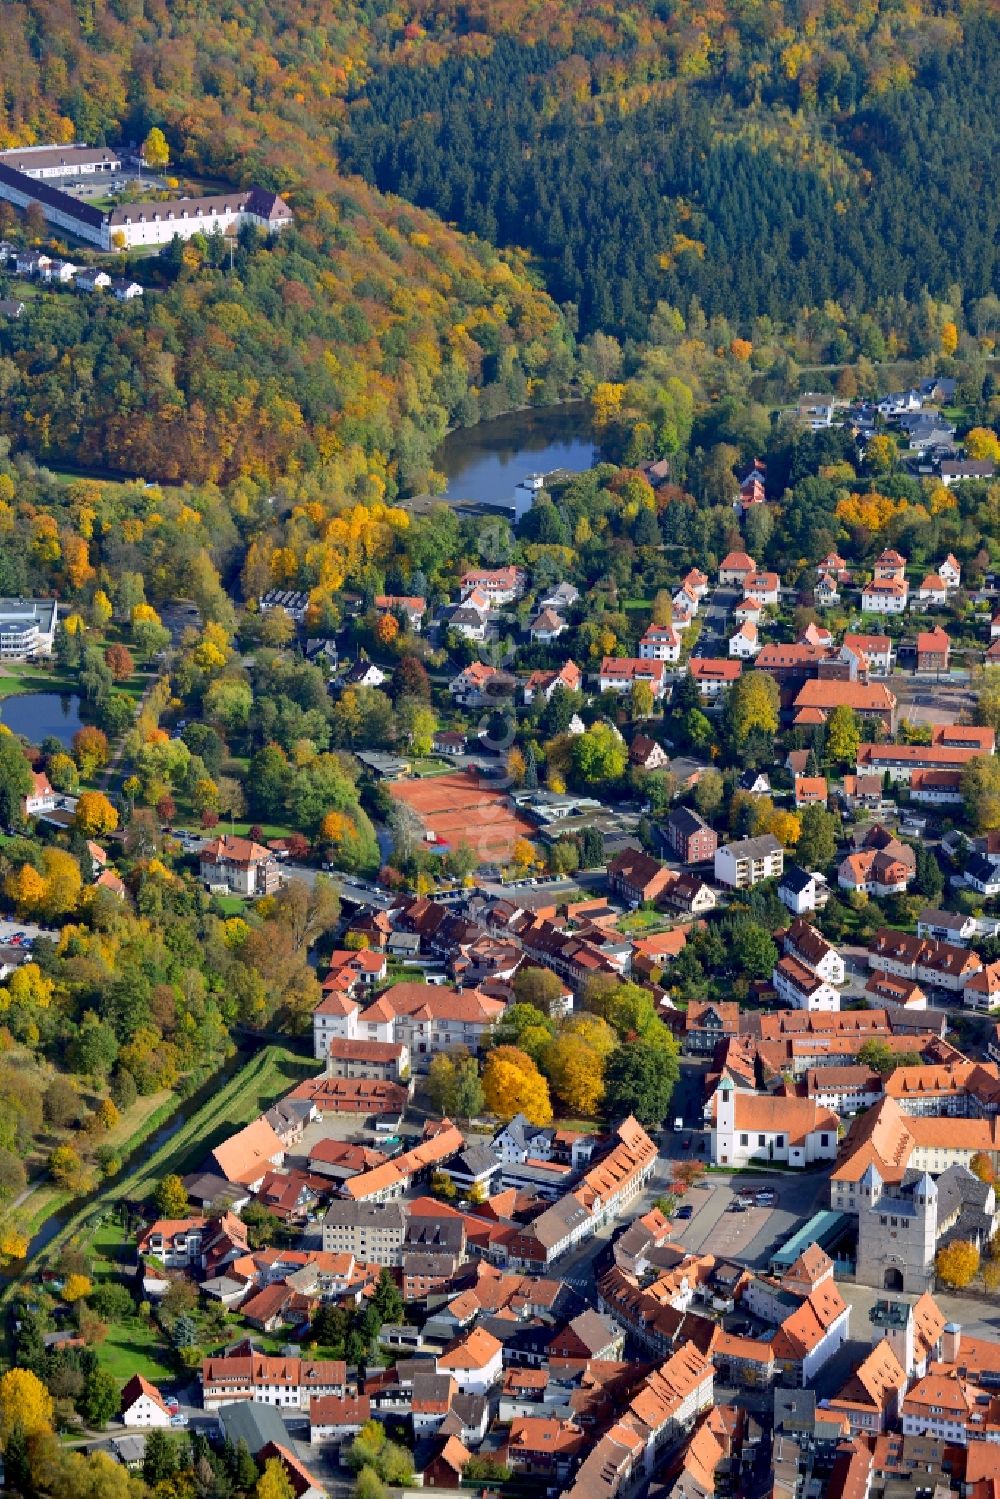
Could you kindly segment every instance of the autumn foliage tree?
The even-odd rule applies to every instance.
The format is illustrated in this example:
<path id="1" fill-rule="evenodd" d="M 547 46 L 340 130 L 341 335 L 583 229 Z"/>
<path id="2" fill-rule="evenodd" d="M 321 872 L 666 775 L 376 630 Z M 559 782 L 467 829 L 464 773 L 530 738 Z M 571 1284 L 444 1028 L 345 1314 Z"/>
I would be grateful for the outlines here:
<path id="1" fill-rule="evenodd" d="M 74 816 L 74 824 L 86 837 L 95 837 L 115 831 L 118 826 L 119 818 L 115 807 L 101 791 L 85 792 L 80 796 Z"/>
<path id="2" fill-rule="evenodd" d="M 15 1426 L 19 1426 L 27 1438 L 49 1432 L 52 1428 L 54 1407 L 51 1395 L 38 1376 L 28 1369 L 12 1368 L 0 1377 L 0 1444 L 5 1448 Z"/>
<path id="3" fill-rule="evenodd" d="M 100 729 L 92 725 L 86 725 L 74 734 L 72 744 L 73 754 L 82 776 L 86 779 L 91 778 L 97 770 L 108 763 L 109 755 L 109 744 L 106 734 Z"/>
<path id="4" fill-rule="evenodd" d="M 938 1277 L 947 1286 L 958 1289 L 968 1286 L 975 1277 L 979 1269 L 980 1259 L 980 1252 L 974 1244 L 966 1240 L 955 1240 L 940 1249 L 936 1255 L 935 1264 Z"/>
<path id="5" fill-rule="evenodd" d="M 105 649 L 105 660 L 116 682 L 126 681 L 135 671 L 135 664 L 132 656 L 127 647 L 120 643 L 114 643 Z"/>
<path id="6" fill-rule="evenodd" d="M 530 1123 L 540 1126 L 550 1124 L 553 1116 L 548 1085 L 535 1063 L 524 1051 L 512 1046 L 501 1046 L 492 1050 L 487 1057 L 482 1079 L 483 1093 L 487 1109 L 501 1119 L 508 1119 L 518 1112 L 523 1113 Z"/>

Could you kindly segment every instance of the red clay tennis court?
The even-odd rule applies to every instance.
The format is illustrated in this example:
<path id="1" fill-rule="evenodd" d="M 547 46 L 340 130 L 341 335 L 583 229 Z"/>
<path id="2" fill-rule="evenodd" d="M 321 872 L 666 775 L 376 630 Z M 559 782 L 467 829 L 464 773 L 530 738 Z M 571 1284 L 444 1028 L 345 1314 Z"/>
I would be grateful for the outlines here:
<path id="1" fill-rule="evenodd" d="M 389 789 L 392 795 L 412 808 L 428 831 L 453 847 L 463 841 L 467 842 L 483 862 L 503 862 L 509 859 L 515 841 L 519 838 L 531 838 L 536 831 L 532 824 L 509 807 L 506 794 L 481 782 L 477 776 L 457 772 L 442 776 L 393 782 Z"/>

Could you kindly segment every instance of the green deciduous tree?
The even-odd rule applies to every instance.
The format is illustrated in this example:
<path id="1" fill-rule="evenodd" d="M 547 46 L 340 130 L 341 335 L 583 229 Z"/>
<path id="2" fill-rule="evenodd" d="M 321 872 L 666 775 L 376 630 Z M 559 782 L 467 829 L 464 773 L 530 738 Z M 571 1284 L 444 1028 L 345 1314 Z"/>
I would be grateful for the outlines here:
<path id="1" fill-rule="evenodd" d="M 613 1122 L 632 1114 L 646 1127 L 657 1127 L 667 1114 L 674 1088 L 679 1077 L 679 1065 L 676 1054 L 635 1041 L 627 1043 L 616 1050 L 608 1060 L 605 1071 L 604 1113 Z"/>

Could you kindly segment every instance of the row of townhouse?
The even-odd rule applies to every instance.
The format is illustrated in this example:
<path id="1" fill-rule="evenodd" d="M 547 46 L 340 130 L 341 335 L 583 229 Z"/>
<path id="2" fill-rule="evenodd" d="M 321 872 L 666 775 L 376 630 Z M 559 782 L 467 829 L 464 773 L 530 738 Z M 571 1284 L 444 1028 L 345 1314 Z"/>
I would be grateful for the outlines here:
<path id="1" fill-rule="evenodd" d="M 890 929 L 880 929 L 871 941 L 868 954 L 868 964 L 872 970 L 915 981 L 922 985 L 935 986 L 959 995 L 984 968 L 983 961 L 975 951 L 930 938 L 922 938 Z"/>
<path id="2" fill-rule="evenodd" d="M 837 950 L 823 938 L 819 931 L 799 916 L 779 937 L 784 954 L 773 969 L 772 981 L 779 997 L 793 1009 L 812 1011 L 840 1011 L 840 996 L 837 986 L 844 983 L 846 975 L 844 962 Z"/>
<path id="3" fill-rule="evenodd" d="M 691 1429 L 700 1414 L 712 1408 L 714 1391 L 714 1366 L 690 1340 L 679 1346 L 663 1364 L 649 1374 L 629 1401 L 594 1444 L 577 1471 L 572 1485 L 564 1491 L 563 1499 L 611 1499 L 634 1482 L 647 1481 L 662 1460 L 663 1453 Z"/>
<path id="4" fill-rule="evenodd" d="M 345 1396 L 347 1386 L 347 1367 L 343 1361 L 265 1355 L 254 1353 L 205 1358 L 202 1362 L 200 1377 L 203 1407 L 207 1410 L 217 1410 L 224 1404 L 235 1401 L 250 1400 L 278 1407 L 296 1410 L 308 1410 L 312 1397 L 327 1395 Z"/>
<path id="5" fill-rule="evenodd" d="M 522 1229 L 514 1228 L 492 1251 L 506 1263 L 526 1269 L 542 1269 L 552 1264 L 577 1244 L 591 1237 L 606 1223 L 619 1216 L 641 1192 L 652 1175 L 657 1153 L 655 1144 L 633 1117 L 629 1116 L 614 1131 L 610 1149 L 586 1170 L 576 1187 Z"/>

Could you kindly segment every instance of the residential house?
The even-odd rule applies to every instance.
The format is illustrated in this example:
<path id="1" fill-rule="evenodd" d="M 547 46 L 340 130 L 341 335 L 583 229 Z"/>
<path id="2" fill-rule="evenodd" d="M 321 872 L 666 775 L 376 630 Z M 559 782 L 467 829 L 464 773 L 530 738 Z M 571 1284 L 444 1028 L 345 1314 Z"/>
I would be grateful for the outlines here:
<path id="1" fill-rule="evenodd" d="M 951 643 L 947 632 L 938 625 L 932 631 L 921 631 L 916 634 L 916 656 L 917 672 L 948 672 Z"/>
<path id="2" fill-rule="evenodd" d="M 648 771 L 664 769 L 669 765 L 669 756 L 660 744 L 646 735 L 638 734 L 632 741 L 629 751 L 629 764 Z"/>
<path id="3" fill-rule="evenodd" d="M 846 979 L 846 966 L 840 953 L 822 935 L 815 927 L 798 916 L 780 936 L 783 951 L 833 985 L 842 985 Z"/>
<path id="4" fill-rule="evenodd" d="M 151 1255 L 161 1262 L 166 1269 L 185 1269 L 200 1265 L 207 1221 L 203 1215 L 190 1215 L 181 1219 L 157 1219 L 139 1236 L 137 1250 L 140 1257 Z"/>
<path id="5" fill-rule="evenodd" d="M 861 606 L 863 613 L 902 614 L 906 610 L 908 599 L 908 589 L 905 581 L 875 578 L 861 590 Z"/>
<path id="6" fill-rule="evenodd" d="M 702 698 L 710 702 L 719 698 L 740 677 L 742 668 L 740 661 L 732 659 L 699 657 L 688 660 L 688 672 L 697 685 Z"/>
<path id="7" fill-rule="evenodd" d="M 435 1359 L 436 1372 L 450 1375 L 464 1394 L 486 1395 L 501 1381 L 503 1365 L 503 1344 L 485 1329 L 477 1327 L 455 1341 Z"/>
<path id="8" fill-rule="evenodd" d="M 248 838 L 225 834 L 203 845 L 200 855 L 200 877 L 210 887 L 221 886 L 234 894 L 253 897 L 274 893 L 280 887 L 281 877 L 277 862 L 270 850 Z"/>
<path id="9" fill-rule="evenodd" d="M 714 857 L 714 875 L 716 882 L 734 889 L 749 888 L 768 878 L 781 876 L 784 865 L 784 852 L 781 844 L 771 833 L 735 841 L 717 848 Z"/>
<path id="10" fill-rule="evenodd" d="M 125 1427 L 158 1428 L 170 1427 L 171 1412 L 157 1387 L 137 1372 L 131 1376 L 122 1389 L 119 1411 L 119 1418 Z"/>
<path id="11" fill-rule="evenodd" d="M 798 916 L 817 909 L 826 902 L 829 892 L 826 882 L 822 875 L 806 871 L 797 865 L 791 865 L 785 868 L 780 880 L 777 891 L 779 899 L 794 914 Z"/>
<path id="12" fill-rule="evenodd" d="M 74 280 L 74 288 L 89 291 L 105 290 L 111 287 L 111 277 L 104 271 L 99 268 L 84 268 L 78 272 Z"/>
<path id="13" fill-rule="evenodd" d="M 494 607 L 513 602 L 523 595 L 526 584 L 526 576 L 523 570 L 513 565 L 499 568 L 467 570 L 463 575 L 460 584 L 461 596 L 463 600 L 475 589 L 484 593 Z"/>
<path id="14" fill-rule="evenodd" d="M 951 943 L 961 946 L 967 946 L 972 937 L 976 935 L 978 928 L 976 918 L 969 914 L 928 907 L 919 912 L 917 923 L 917 936 Z"/>
<path id="15" fill-rule="evenodd" d="M 797 810 L 812 805 L 820 805 L 825 807 L 828 797 L 828 786 L 826 776 L 807 776 L 795 776 L 794 789 L 794 803 Z"/>
<path id="16" fill-rule="evenodd" d="M 540 599 L 538 605 L 539 609 L 550 608 L 562 613 L 571 608 L 578 602 L 580 597 L 579 590 L 566 580 L 561 582 L 544 597 Z"/>
<path id="17" fill-rule="evenodd" d="M 744 552 L 733 551 L 726 556 L 720 565 L 719 574 L 719 582 L 721 586 L 728 587 L 734 586 L 743 588 L 747 580 L 757 572 L 757 565 L 753 558 Z"/>
<path id="18" fill-rule="evenodd" d="M 736 789 L 751 796 L 770 796 L 772 788 L 767 772 L 756 768 L 748 768 L 740 773 L 736 782 Z"/>
<path id="19" fill-rule="evenodd" d="M 530 674 L 524 688 L 524 702 L 530 705 L 537 693 L 541 693 L 547 703 L 559 687 L 571 692 L 580 692 L 583 682 L 583 674 L 573 661 L 569 660 L 564 663 L 558 672 L 541 670 L 535 671 Z"/>
<path id="20" fill-rule="evenodd" d="M 739 1006 L 737 1002 L 700 1001 L 691 999 L 684 1015 L 683 1048 L 686 1053 L 713 1056 L 717 1045 L 722 1041 L 739 1033 Z"/>
<path id="21" fill-rule="evenodd" d="M 761 644 L 757 624 L 751 621 L 747 621 L 739 625 L 736 631 L 729 639 L 728 648 L 730 656 L 742 660 L 751 660 L 761 651 Z"/>
<path id="22" fill-rule="evenodd" d="M 894 549 L 885 549 L 876 560 L 874 568 L 874 577 L 879 580 L 905 582 L 906 559 Z"/>
<path id="23" fill-rule="evenodd" d="M 411 630 L 417 633 L 421 632 L 423 619 L 427 609 L 427 600 L 419 596 L 389 595 L 384 594 L 375 596 L 374 605 L 376 613 L 400 615 L 405 618 Z"/>
<path id="24" fill-rule="evenodd" d="M 38 816 L 54 809 L 59 799 L 58 795 L 50 783 L 44 771 L 32 772 L 30 774 L 32 787 L 22 800 L 22 808 L 25 816 Z"/>
<path id="25" fill-rule="evenodd" d="M 780 579 L 777 573 L 755 571 L 749 578 L 745 579 L 743 584 L 745 596 L 750 598 L 765 606 L 778 604 L 780 596 Z"/>
<path id="26" fill-rule="evenodd" d="M 533 642 L 544 644 L 555 640 L 568 628 L 566 620 L 552 609 L 545 608 L 541 610 L 529 625 L 528 632 Z"/>
<path id="27" fill-rule="evenodd" d="M 913 869 L 899 858 L 881 849 L 863 849 L 847 855 L 838 867 L 838 885 L 843 889 L 860 892 L 881 898 L 894 893 L 904 893 L 913 875 Z"/>
<path id="28" fill-rule="evenodd" d="M 113 278 L 111 284 L 111 291 L 116 300 L 130 302 L 144 295 L 144 289 L 141 284 L 129 277 L 122 278 Z"/>
<path id="29" fill-rule="evenodd" d="M 639 659 L 675 663 L 679 661 L 682 643 L 680 633 L 672 624 L 663 626 L 650 623 L 639 642 Z"/>
<path id="30" fill-rule="evenodd" d="M 830 573 L 822 573 L 817 580 L 813 592 L 814 602 L 817 608 L 831 608 L 840 602 L 840 592 L 835 578 Z"/>
<path id="31" fill-rule="evenodd" d="M 925 607 L 944 607 L 947 601 L 948 589 L 944 579 L 938 575 L 933 573 L 926 575 L 916 590 L 916 599 L 919 604 Z"/>
<path id="32" fill-rule="evenodd" d="M 665 826 L 665 838 L 668 845 L 679 860 L 685 864 L 695 864 L 705 862 L 713 858 L 718 847 L 718 836 L 701 815 L 693 809 L 681 806 L 673 810 Z"/>
<path id="33" fill-rule="evenodd" d="M 496 703 L 511 697 L 516 685 L 512 677 L 490 665 L 475 661 L 468 665 L 449 682 L 449 692 L 452 699 L 462 707 L 481 707 L 491 702 Z"/>
<path id="34" fill-rule="evenodd" d="M 834 985 L 790 955 L 786 955 L 779 960 L 772 972 L 772 983 L 779 998 L 793 1008 L 814 1011 L 836 1011 L 840 1009 L 840 995 Z"/>
<path id="35" fill-rule="evenodd" d="M 962 460 L 944 459 L 940 465 L 940 477 L 946 488 L 965 481 L 991 482 L 995 475 L 995 463 L 991 460 Z"/>
<path id="36" fill-rule="evenodd" d="M 663 699 L 666 688 L 666 670 L 663 660 L 604 656 L 598 678 L 600 692 L 613 691 L 621 693 L 629 692 L 637 682 L 645 682 L 651 687 L 655 700 Z"/>
<path id="37" fill-rule="evenodd" d="M 310 1434 L 309 1439 L 312 1445 L 335 1442 L 342 1443 L 356 1437 L 371 1418 L 371 1403 L 368 1395 L 334 1396 L 312 1396 L 309 1409 Z"/>
<path id="38" fill-rule="evenodd" d="M 888 635 L 859 634 L 847 632 L 842 640 L 840 658 L 848 663 L 850 670 L 850 680 L 866 680 L 870 675 L 885 676 L 890 674 L 895 657 L 891 639 Z"/>

